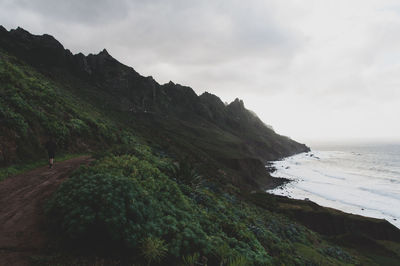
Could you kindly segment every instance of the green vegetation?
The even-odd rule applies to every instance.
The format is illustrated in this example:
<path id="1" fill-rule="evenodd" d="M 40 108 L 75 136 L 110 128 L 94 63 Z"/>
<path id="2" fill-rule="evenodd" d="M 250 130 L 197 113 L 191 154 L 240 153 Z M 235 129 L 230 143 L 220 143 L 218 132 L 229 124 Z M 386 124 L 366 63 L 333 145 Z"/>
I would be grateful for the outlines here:
<path id="1" fill-rule="evenodd" d="M 329 209 L 261 193 L 248 194 L 249 189 L 259 188 L 271 181 L 261 160 L 274 159 L 307 149 L 306 147 L 276 134 L 246 109 L 241 101 L 237 100 L 226 106 L 215 96 L 206 93 L 199 97 L 189 88 L 173 84 L 160 85 L 103 55 L 91 57 L 98 67 L 96 75 L 83 78 L 66 66 L 46 66 L 35 55 L 29 62 L 39 67 L 30 67 L 19 59 L 25 56 L 15 57 L 0 50 L 0 164 L 0 179 L 46 164 L 46 154 L 43 145 L 50 136 L 56 138 L 58 148 L 56 160 L 68 159 L 75 154 L 91 154 L 96 159 L 91 165 L 79 168 L 63 183 L 45 206 L 52 244 L 43 254 L 31 257 L 33 265 L 296 265 L 353 265 L 396 264 L 400 255 L 398 242 L 371 240 L 363 235 L 361 241 L 349 232 L 348 221 L 352 222 L 352 231 L 359 223 L 372 222 L 364 218 L 346 218 Z M 343 236 L 324 237 L 300 224 L 326 232 L 343 230 Z M 379 248 L 379 253 L 375 253 L 359 244 L 365 240 Z M 386 229 L 377 223 L 376 232 Z M 48 60 L 52 54 L 41 51 Z M 331 227 L 333 218 L 339 221 Z"/>
<path id="2" fill-rule="evenodd" d="M 0 166 L 6 166 L 12 164 L 20 164 L 25 161 L 36 162 L 38 157 L 47 157 L 44 148 L 44 144 L 49 137 L 54 137 L 57 143 L 58 150 L 64 153 L 74 153 L 89 152 L 97 147 L 109 146 L 114 143 L 128 143 L 132 141 L 132 134 L 126 131 L 117 130 L 118 126 L 90 104 L 81 100 L 65 88 L 40 74 L 14 57 L 8 55 L 0 50 L 0 162 Z M 9 174 L 1 174 L 4 176 Z"/>
<path id="3" fill-rule="evenodd" d="M 48 160 L 46 159 L 41 159 L 43 160 L 33 161 L 35 162 L 22 163 L 2 168 L 0 168 L 0 182 L 9 177 L 15 175 L 41 167 L 49 165 L 48 164 Z M 57 155 L 55 162 L 61 162 L 73 158 L 85 155 L 88 155 L 86 154 L 60 154 L 62 155 Z M 46 154 L 42 157 L 46 158 Z"/>
<path id="4" fill-rule="evenodd" d="M 191 88 L 172 83 L 161 85 L 150 77 L 143 77 L 131 68 L 120 63 L 105 51 L 95 55 L 85 56 L 81 54 L 73 55 L 51 36 L 34 36 L 20 28 L 9 32 L 0 26 L 0 56 L 1 60 L 0 73 L 0 93 L 2 97 L 0 119 L 6 123 L 0 124 L 0 165 L 5 166 L 29 159 L 34 159 L 43 152 L 43 143 L 49 135 L 56 138 L 60 149 L 66 152 L 79 152 L 107 148 L 115 144 L 128 143 L 133 135 L 146 140 L 149 145 L 176 158 L 190 156 L 198 163 L 202 163 L 201 174 L 211 174 L 221 169 L 227 173 L 227 182 L 252 189 L 271 185 L 262 161 L 275 159 L 308 150 L 306 146 L 276 133 L 262 122 L 254 113 L 246 109 L 243 102 L 237 99 L 226 106 L 217 96 L 207 93 L 198 96 Z"/>
<path id="5" fill-rule="evenodd" d="M 139 144 L 134 155 L 127 154 L 121 155 L 109 154 L 97 159 L 91 166 L 79 168 L 59 189 L 47 205 L 47 214 L 53 229 L 57 234 L 61 234 L 64 240 L 76 248 L 86 250 L 88 246 L 95 250 L 105 250 L 134 262 L 153 264 L 159 262 L 174 264 L 182 263 L 188 265 L 205 260 L 210 265 L 274 265 L 279 262 L 289 265 L 325 262 L 336 265 L 345 264 L 352 261 L 352 257 L 341 249 L 332 247 L 323 241 L 314 233 L 288 219 L 242 201 L 238 196 L 219 191 L 212 183 L 190 186 L 191 182 L 182 182 L 170 174 L 169 168 L 177 169 L 169 158 L 161 158 Z M 192 180 L 193 176 L 198 177 L 186 162 L 181 162 L 180 178 L 187 174 L 187 180 Z M 328 250 L 338 250 L 347 256 L 340 257 Z M 305 247 L 313 252 L 303 252 Z"/>

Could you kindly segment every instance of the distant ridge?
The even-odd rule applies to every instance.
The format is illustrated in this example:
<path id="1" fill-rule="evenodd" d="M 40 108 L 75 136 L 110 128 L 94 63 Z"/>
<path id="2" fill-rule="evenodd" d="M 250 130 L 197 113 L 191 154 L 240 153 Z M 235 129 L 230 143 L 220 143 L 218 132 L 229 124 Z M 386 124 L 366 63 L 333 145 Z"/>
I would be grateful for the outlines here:
<path id="1" fill-rule="evenodd" d="M 242 100 L 237 99 L 226 105 L 216 96 L 207 92 L 199 96 L 189 87 L 171 82 L 161 85 L 151 77 L 143 77 L 132 68 L 121 63 L 111 56 L 106 49 L 97 54 L 90 54 L 86 56 L 81 53 L 73 54 L 51 35 L 33 35 L 21 28 L 8 31 L 0 25 L 0 49 L 30 65 L 51 80 L 59 84 L 80 99 L 89 103 L 103 112 L 117 116 L 122 125 L 131 128 L 138 134 L 175 154 L 188 153 L 202 160 L 209 158 L 228 167 L 241 176 L 238 182 L 258 187 L 264 187 L 272 185 L 270 177 L 265 173 L 264 164 L 268 161 L 310 150 L 307 146 L 275 133 L 271 126 L 267 126 L 252 112 L 246 109 Z"/>

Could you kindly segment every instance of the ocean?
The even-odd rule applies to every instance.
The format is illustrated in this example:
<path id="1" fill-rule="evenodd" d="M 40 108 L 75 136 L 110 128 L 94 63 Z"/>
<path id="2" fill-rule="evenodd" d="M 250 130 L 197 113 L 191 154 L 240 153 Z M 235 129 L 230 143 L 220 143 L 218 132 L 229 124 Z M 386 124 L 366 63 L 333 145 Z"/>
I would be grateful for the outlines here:
<path id="1" fill-rule="evenodd" d="M 282 186 L 266 192 L 298 199 L 308 199 L 322 206 L 331 207 L 349 213 L 365 216 L 385 219 L 400 229 L 400 144 L 370 144 L 368 145 L 325 145 L 313 146 L 311 152 L 296 155 L 272 163 L 277 170 L 271 174 L 276 177 L 283 177 L 293 181 Z"/>

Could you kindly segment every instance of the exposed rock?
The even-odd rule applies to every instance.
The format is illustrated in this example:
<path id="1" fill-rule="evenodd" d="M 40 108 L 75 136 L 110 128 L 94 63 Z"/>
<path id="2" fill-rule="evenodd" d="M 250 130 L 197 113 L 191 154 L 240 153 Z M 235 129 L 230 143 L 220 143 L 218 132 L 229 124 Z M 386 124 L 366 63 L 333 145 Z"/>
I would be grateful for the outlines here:
<path id="1" fill-rule="evenodd" d="M 79 90 L 91 89 L 85 92 L 94 104 L 100 105 L 105 111 L 128 112 L 136 115 L 131 119 L 136 119 L 136 123 L 143 123 L 152 133 L 156 127 L 157 131 L 166 133 L 170 131 L 169 127 L 173 123 L 175 131 L 181 131 L 181 135 L 175 135 L 178 141 L 184 141 L 196 144 L 199 141 L 208 145 L 201 145 L 197 147 L 219 161 L 223 161 L 230 167 L 240 166 L 237 171 L 244 175 L 244 179 L 253 184 L 265 184 L 270 181 L 259 181 L 263 179 L 271 179 L 265 172 L 264 164 L 268 161 L 274 160 L 297 153 L 309 151 L 309 147 L 277 134 L 251 111 L 246 109 L 243 101 L 236 98 L 232 103 L 226 105 L 216 96 L 206 92 L 199 96 L 189 87 L 176 84 L 172 81 L 161 86 L 152 77 L 143 77 L 132 68 L 121 63 L 111 56 L 106 49 L 97 54 L 90 54 L 86 56 L 81 53 L 73 55 L 70 51 L 65 49 L 55 38 L 49 35 L 33 35 L 20 28 L 8 31 L 0 27 L 0 48 L 12 54 L 35 67 L 44 74 L 61 83 L 68 83 L 73 79 L 75 84 L 79 84 Z M 227 160 L 226 156 L 237 158 L 237 162 Z M 246 167 L 257 167 L 252 170 L 241 171 Z M 147 114 L 142 119 L 137 114 Z M 203 132 L 199 133 L 199 125 L 203 128 Z M 193 141 L 193 134 L 199 139 Z M 223 154 L 228 149 L 231 154 Z M 254 169 L 256 174 L 249 175 Z M 251 159 L 258 163 L 250 163 Z"/>
<path id="2" fill-rule="evenodd" d="M 338 236 L 347 234 L 352 236 L 361 235 L 366 235 L 376 240 L 388 240 L 400 242 L 400 230 L 385 220 L 366 217 L 345 213 L 341 211 L 321 206 L 309 200 L 300 200 L 290 199 L 286 197 L 262 193 L 252 194 L 250 198 L 254 203 L 260 206 L 286 215 L 306 226 L 312 230 L 327 236 Z"/>

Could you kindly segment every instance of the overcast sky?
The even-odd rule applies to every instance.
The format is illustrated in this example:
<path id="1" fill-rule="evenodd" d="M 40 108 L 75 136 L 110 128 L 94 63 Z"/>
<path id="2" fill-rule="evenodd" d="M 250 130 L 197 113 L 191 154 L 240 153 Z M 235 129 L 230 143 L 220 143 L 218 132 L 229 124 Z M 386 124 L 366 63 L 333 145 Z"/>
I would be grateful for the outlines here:
<path id="1" fill-rule="evenodd" d="M 247 108 L 255 111 L 264 122 L 273 126 L 277 132 L 303 142 L 330 140 L 400 140 L 400 1 L 373 0 L 266 0 L 262 1 L 174 0 L 121 1 L 111 0 L 62 0 L 0 0 L 0 23 L 8 29 L 20 26 L 35 34 L 47 33 L 52 35 L 73 52 L 97 53 L 105 47 L 112 56 L 146 76 L 152 75 L 159 83 L 173 82 L 190 86 L 199 94 L 206 91 L 216 94 L 224 101 L 230 102 L 237 97 L 243 99 Z"/>

